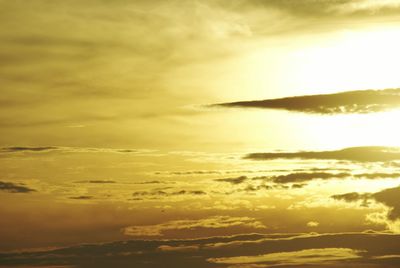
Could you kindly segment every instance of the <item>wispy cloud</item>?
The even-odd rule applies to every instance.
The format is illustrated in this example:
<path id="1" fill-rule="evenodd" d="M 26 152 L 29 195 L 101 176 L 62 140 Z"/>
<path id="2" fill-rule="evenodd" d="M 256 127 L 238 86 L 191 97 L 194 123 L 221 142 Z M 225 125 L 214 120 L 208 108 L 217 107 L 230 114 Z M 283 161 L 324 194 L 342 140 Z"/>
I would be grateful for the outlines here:
<path id="1" fill-rule="evenodd" d="M 213 106 L 229 107 L 252 108 L 277 109 L 299 112 L 321 114 L 336 114 L 359 113 L 367 113 L 378 112 L 396 108 L 400 108 L 400 89 L 387 89 L 383 90 L 368 90 L 352 91 L 329 94 L 298 96 L 283 98 L 262 100 L 250 101 L 245 101 L 226 103 L 217 104 Z"/>
<path id="2" fill-rule="evenodd" d="M 155 189 L 151 191 L 137 191 L 132 194 L 133 198 L 133 200 L 141 200 L 145 198 L 150 199 L 154 199 L 170 197 L 187 196 L 202 196 L 207 194 L 205 191 L 201 190 L 182 190 L 166 191 L 162 189 Z"/>
<path id="3" fill-rule="evenodd" d="M 320 249 L 309 249 L 298 251 L 274 253 L 254 256 L 242 256 L 223 258 L 211 258 L 207 260 L 210 262 L 220 264 L 266 264 L 261 267 L 269 267 L 287 265 L 301 265 L 322 264 L 328 262 L 361 258 L 360 251 L 347 248 L 322 248 Z"/>
<path id="4" fill-rule="evenodd" d="M 15 146 L 13 147 L 6 147 L 0 148 L 0 153 L 6 154 L 7 153 L 43 153 L 50 152 L 73 153 L 139 153 L 150 152 L 150 150 L 128 149 L 101 148 L 89 147 L 70 147 L 48 146 L 39 147 L 19 146 Z"/>
<path id="5" fill-rule="evenodd" d="M 155 225 L 133 226 L 127 227 L 122 230 L 125 235 L 136 236 L 162 236 L 165 231 L 174 230 L 190 230 L 202 228 L 208 228 L 215 229 L 226 228 L 236 226 L 244 226 L 251 227 L 257 229 L 263 229 L 267 227 L 260 222 L 253 218 L 245 217 L 216 216 L 197 220 L 179 220 L 171 221 Z"/>

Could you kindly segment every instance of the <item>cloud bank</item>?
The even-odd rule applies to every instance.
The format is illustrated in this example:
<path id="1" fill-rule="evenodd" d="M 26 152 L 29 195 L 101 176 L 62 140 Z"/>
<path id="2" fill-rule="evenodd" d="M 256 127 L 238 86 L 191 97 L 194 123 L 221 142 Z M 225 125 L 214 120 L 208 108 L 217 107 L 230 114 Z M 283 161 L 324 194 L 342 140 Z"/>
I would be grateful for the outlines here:
<path id="1" fill-rule="evenodd" d="M 306 267 L 376 267 L 380 268 L 395 267 L 399 264 L 400 247 L 399 240 L 399 235 L 380 233 L 334 233 L 330 234 L 249 234 L 221 237 L 210 237 L 198 239 L 182 240 L 134 240 L 100 244 L 80 245 L 52 250 L 37 252 L 7 253 L 0 254 L 0 263 L 5 267 L 11 267 L 28 265 L 45 267 L 54 266 L 68 266 L 89 268 L 122 267 L 137 267 L 152 268 L 161 267 L 174 268 L 187 267 L 200 268 L 223 267 L 272 267 L 277 266 Z"/>

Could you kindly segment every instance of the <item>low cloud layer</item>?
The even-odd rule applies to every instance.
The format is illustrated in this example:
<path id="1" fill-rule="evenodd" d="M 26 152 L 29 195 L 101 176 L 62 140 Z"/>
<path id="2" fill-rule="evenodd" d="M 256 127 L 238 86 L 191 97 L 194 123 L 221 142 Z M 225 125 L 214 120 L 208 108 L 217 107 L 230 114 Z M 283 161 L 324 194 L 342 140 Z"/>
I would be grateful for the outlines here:
<path id="1" fill-rule="evenodd" d="M 364 147 L 352 147 L 339 150 L 325 151 L 310 151 L 288 152 L 253 153 L 249 154 L 244 157 L 245 159 L 256 160 L 265 160 L 288 159 L 304 159 L 327 160 L 340 160 L 362 162 L 384 162 L 389 161 L 400 160 L 400 149 L 396 147 L 370 146 Z"/>
<path id="2" fill-rule="evenodd" d="M 223 237 L 213 237 L 185 240 L 134 240 L 100 244 L 82 245 L 38 252 L 0 254 L 0 263 L 5 267 L 11 267 L 28 265 L 48 267 L 53 266 L 67 266 L 91 268 L 116 267 L 149 267 L 153 268 L 160 267 L 174 268 L 187 267 L 199 268 L 224 267 L 266 267 L 290 265 L 294 267 L 317 267 L 312 265 L 318 265 L 332 267 L 396 267 L 400 260 L 400 254 L 399 235 L 379 233 L 334 233 L 330 234 L 294 234 L 290 235 L 276 234 L 247 234 Z"/>
<path id="3" fill-rule="evenodd" d="M 311 95 L 262 100 L 254 101 L 245 101 L 217 104 L 217 106 L 228 107 L 253 108 L 276 109 L 280 109 L 297 112 L 321 114 L 336 114 L 359 113 L 370 113 L 383 111 L 400 107 L 400 89 L 387 89 L 383 90 L 365 90 L 344 92 L 332 94 Z"/>

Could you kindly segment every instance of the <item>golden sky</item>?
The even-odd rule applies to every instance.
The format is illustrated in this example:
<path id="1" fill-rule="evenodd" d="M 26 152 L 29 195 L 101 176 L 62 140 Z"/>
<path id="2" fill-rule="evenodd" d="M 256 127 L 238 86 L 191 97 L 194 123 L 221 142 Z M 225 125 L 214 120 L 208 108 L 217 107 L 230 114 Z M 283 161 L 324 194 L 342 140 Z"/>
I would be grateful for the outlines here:
<path id="1" fill-rule="evenodd" d="M 400 0 L 200 0 L 196 1 L 150 0 L 0 0 L 0 267 L 86 268 L 97 267 L 202 267 L 241 268 L 278 267 L 398 267 L 400 262 L 400 129 L 397 124 L 400 113 L 400 77 L 398 73 L 400 38 Z"/>

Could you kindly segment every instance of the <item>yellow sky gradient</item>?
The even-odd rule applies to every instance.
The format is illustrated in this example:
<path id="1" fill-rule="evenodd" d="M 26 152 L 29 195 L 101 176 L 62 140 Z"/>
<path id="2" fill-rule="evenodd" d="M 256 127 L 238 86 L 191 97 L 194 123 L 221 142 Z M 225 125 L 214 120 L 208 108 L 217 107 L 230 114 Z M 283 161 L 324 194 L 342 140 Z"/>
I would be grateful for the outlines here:
<path id="1" fill-rule="evenodd" d="M 165 267 L 271 267 L 290 265 L 299 267 L 395 267 L 400 264 L 400 252 L 396 251 L 400 229 L 400 204 L 398 200 L 400 171 L 400 128 L 396 126 L 399 117 L 400 79 L 398 73 L 400 38 L 399 1 L 345 0 L 246 0 L 153 1 L 137 0 L 65 0 L 0 0 L 0 246 L 0 267 Z M 17 259 L 11 252 L 23 252 Z"/>

